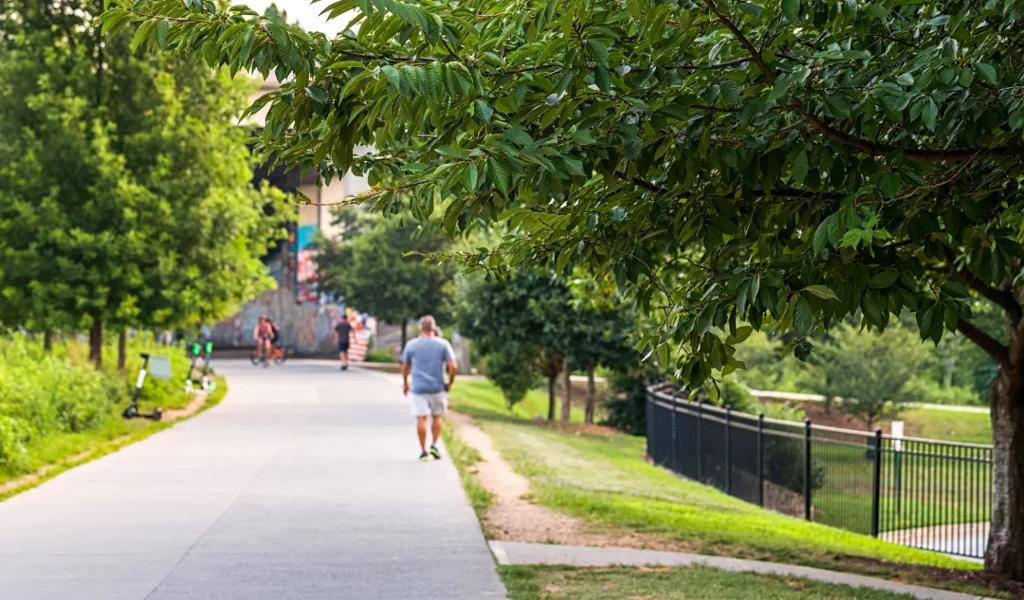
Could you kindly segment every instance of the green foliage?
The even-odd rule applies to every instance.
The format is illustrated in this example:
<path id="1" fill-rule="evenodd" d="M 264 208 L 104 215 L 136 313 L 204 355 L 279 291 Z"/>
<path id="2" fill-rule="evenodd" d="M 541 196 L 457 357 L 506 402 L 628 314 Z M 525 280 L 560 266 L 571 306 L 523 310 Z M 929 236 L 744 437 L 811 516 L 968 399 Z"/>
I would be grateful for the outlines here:
<path id="1" fill-rule="evenodd" d="M 487 377 L 497 385 L 502 392 L 507 406 L 510 408 L 522 400 L 537 382 L 536 373 L 533 368 L 533 351 L 525 347 L 511 344 L 491 351 L 484 357 L 484 371 Z"/>
<path id="2" fill-rule="evenodd" d="M 22 473 L 38 465 L 39 454 L 45 451 L 44 445 L 65 437 L 110 430 L 115 433 L 124 433 L 120 415 L 129 399 L 134 376 L 141 364 L 138 354 L 144 351 L 170 356 L 173 380 L 147 379 L 140 400 L 146 411 L 154 407 L 181 408 L 192 398 L 183 392 L 182 385 L 188 362 L 183 353 L 173 347 L 152 347 L 134 339 L 129 341 L 128 374 L 111 367 L 98 371 L 87 362 L 85 349 L 79 341 L 57 343 L 51 352 L 45 352 L 38 340 L 19 334 L 0 336 L 0 477 Z"/>
<path id="3" fill-rule="evenodd" d="M 391 351 L 383 349 L 378 350 L 371 350 L 366 353 L 365 360 L 366 362 L 381 363 L 393 363 L 397 362 L 395 356 Z"/>
<path id="4" fill-rule="evenodd" d="M 819 347 L 815 354 L 815 363 L 824 376 L 819 392 L 827 396 L 843 398 L 838 405 L 842 411 L 863 419 L 870 429 L 881 418 L 895 416 L 903 403 L 916 400 L 907 384 L 921 369 L 927 360 L 927 352 L 914 333 L 896 323 L 877 335 L 859 331 L 854 327 L 844 324 L 837 327 L 831 332 L 831 339 Z"/>
<path id="5" fill-rule="evenodd" d="M 348 304 L 369 312 L 388 322 L 399 323 L 432 313 L 440 322 L 445 322 L 450 314 L 453 268 L 451 264 L 439 262 L 437 258 L 428 256 L 444 249 L 448 241 L 435 228 L 397 219 L 346 218 L 343 212 L 343 222 L 355 225 L 340 242 L 321 240 L 319 262 L 324 288 L 342 295 Z"/>
<path id="6" fill-rule="evenodd" d="M 127 32 L 104 39 L 97 34 L 96 2 L 69 0 L 58 7 L 18 1 L 6 4 L 1 14 L 4 24 L 24 19 L 30 26 L 9 31 L 0 40 L 0 135 L 5 139 L 0 157 L 0 322 L 37 328 L 76 330 L 86 321 L 107 323 L 117 328 L 186 326 L 222 317 L 246 299 L 268 287 L 270 280 L 260 259 L 270 243 L 281 236 L 283 196 L 251 187 L 252 163 L 242 130 L 234 124 L 249 87 L 190 59 L 131 55 Z"/>
<path id="7" fill-rule="evenodd" d="M 612 274 L 621 287 L 633 290 L 641 307 L 664 312 L 663 326 L 648 341 L 665 354 L 678 345 L 678 374 L 694 384 L 739 365 L 732 352 L 738 322 L 808 335 L 815 327 L 852 315 L 880 328 L 903 310 L 914 311 L 923 337 L 940 340 L 944 329 L 963 329 L 971 316 L 969 297 L 977 292 L 1019 314 L 1019 305 L 1002 290 L 1021 265 L 1020 142 L 1024 121 L 1024 101 L 1013 93 L 1021 77 L 1021 2 L 879 3 L 857 10 L 849 3 L 772 3 L 766 6 L 713 0 L 600 2 L 465 2 L 340 0 L 324 5 L 328 15 L 354 14 L 352 30 L 334 40 L 289 26 L 277 15 L 160 0 L 115 0 L 104 17 L 111 31 L 135 22 L 137 43 L 197 53 L 213 64 L 274 74 L 287 84 L 252 107 L 270 109 L 259 148 L 284 163 L 318 168 L 329 177 L 351 168 L 368 175 L 375 190 L 365 197 L 386 213 L 407 210 L 421 219 L 437 213 L 445 228 L 455 232 L 497 220 L 509 224 L 504 246 L 464 259 L 491 269 L 507 261 L 547 265 L 561 272 L 578 263 Z M 354 157 L 355 145 L 374 146 L 374 151 Z M 996 356 L 1006 355 L 971 331 Z"/>
<path id="8" fill-rule="evenodd" d="M 664 381 L 664 373 L 648 361 L 630 367 L 611 370 L 607 379 L 610 391 L 604 402 L 605 414 L 604 424 L 633 435 L 644 435 L 646 431 L 646 408 L 647 398 L 646 391 L 648 386 Z"/>

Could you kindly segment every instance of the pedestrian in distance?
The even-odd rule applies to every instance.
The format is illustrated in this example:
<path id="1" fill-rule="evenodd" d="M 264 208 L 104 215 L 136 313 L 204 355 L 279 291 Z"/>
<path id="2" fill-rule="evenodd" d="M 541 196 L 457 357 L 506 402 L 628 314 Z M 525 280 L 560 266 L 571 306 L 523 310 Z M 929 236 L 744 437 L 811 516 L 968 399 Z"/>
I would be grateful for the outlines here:
<path id="1" fill-rule="evenodd" d="M 337 345 L 339 360 L 341 363 L 340 369 L 343 371 L 348 369 L 349 365 L 349 357 L 350 335 L 352 331 L 352 324 L 344 314 L 336 325 L 334 329 L 337 335 Z"/>
<path id="2" fill-rule="evenodd" d="M 430 315 L 420 318 L 420 335 L 408 343 L 402 351 L 402 362 L 403 394 L 409 397 L 412 415 L 416 418 L 417 433 L 421 451 L 419 459 L 424 462 L 429 461 L 431 456 L 435 459 L 441 459 L 441 453 L 437 447 L 441 434 L 443 419 L 447 409 L 447 394 L 454 382 L 457 371 L 457 364 L 454 352 L 448 341 L 436 335 L 436 322 Z M 427 421 L 429 417 L 431 421 L 432 444 L 427 449 Z"/>

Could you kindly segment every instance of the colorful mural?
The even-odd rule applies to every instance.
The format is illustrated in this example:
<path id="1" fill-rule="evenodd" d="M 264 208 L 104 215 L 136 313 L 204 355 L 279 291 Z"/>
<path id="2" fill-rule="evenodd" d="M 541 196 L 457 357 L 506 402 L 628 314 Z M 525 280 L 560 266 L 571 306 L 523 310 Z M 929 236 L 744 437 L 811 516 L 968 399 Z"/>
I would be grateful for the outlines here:
<path id="1" fill-rule="evenodd" d="M 215 325 L 213 329 L 213 340 L 216 346 L 236 348 L 252 346 L 252 331 L 260 315 L 267 314 L 277 323 L 281 334 L 281 344 L 291 347 L 299 354 L 331 354 L 335 352 L 336 344 L 333 328 L 338 319 L 344 314 L 342 306 L 334 304 L 320 304 L 296 301 L 288 289 L 278 288 L 261 296 L 255 300 L 248 302 L 238 314 Z"/>

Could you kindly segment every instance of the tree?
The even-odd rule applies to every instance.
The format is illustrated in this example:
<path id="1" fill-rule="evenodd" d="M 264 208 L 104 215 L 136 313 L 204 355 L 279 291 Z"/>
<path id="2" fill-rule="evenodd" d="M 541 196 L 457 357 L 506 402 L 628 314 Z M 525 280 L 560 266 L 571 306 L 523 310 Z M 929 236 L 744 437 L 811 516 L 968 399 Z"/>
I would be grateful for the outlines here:
<path id="1" fill-rule="evenodd" d="M 98 34 L 98 2 L 64 0 L 40 3 L 15 1 L 4 5 L 0 26 L 3 54 L 0 58 L 0 130 L 6 142 L 0 152 L 0 187 L 11 199 L 0 207 L 0 291 L 0 316 L 6 324 L 21 324 L 47 330 L 89 325 L 91 357 L 101 365 L 104 324 L 119 329 L 122 342 L 127 327 L 176 327 L 218 318 L 270 284 L 260 257 L 279 235 L 281 216 L 268 217 L 264 210 L 280 210 L 283 196 L 251 188 L 251 159 L 245 144 L 245 133 L 233 125 L 248 87 L 191 60 L 131 56 L 127 31 L 104 41 Z M 120 343 L 118 365 L 124 367 L 124 343 Z"/>
<path id="2" fill-rule="evenodd" d="M 199 53 L 216 64 L 276 73 L 287 84 L 266 102 L 270 117 L 259 148 L 288 164 L 317 165 L 326 173 L 355 169 L 367 173 L 376 189 L 364 198 L 383 210 L 439 213 L 452 232 L 501 219 L 512 232 L 503 245 L 466 259 L 480 265 L 509 262 L 568 269 L 577 264 L 612 274 L 643 310 L 662 313 L 662 325 L 650 338 L 651 349 L 676 362 L 678 375 L 694 385 L 738 368 L 733 336 L 742 323 L 803 336 L 852 315 L 879 329 L 904 310 L 915 313 L 923 337 L 939 341 L 945 331 L 956 329 L 1000 364 L 990 395 L 994 436 L 994 504 L 986 567 L 1007 577 L 1024 578 L 1024 299 L 1021 172 L 1024 101 L 1017 92 L 1024 73 L 1024 4 L 1018 0 L 839 3 L 773 0 L 758 4 L 728 0 L 525 1 L 340 0 L 324 5 L 331 17 L 354 11 L 358 28 L 332 40 L 289 27 L 282 20 L 196 2 L 117 0 L 107 17 L 111 27 L 141 22 L 141 39 Z M 989 300 L 1005 317 L 999 330 L 987 330 L 971 319 L 970 301 Z M 377 151 L 355 157 L 353 148 L 372 143 Z M 808 356 L 811 344 L 797 343 L 798 355 Z"/>
<path id="3" fill-rule="evenodd" d="M 819 391 L 829 397 L 840 398 L 839 409 L 863 420 L 870 431 L 881 418 L 893 418 L 898 415 L 901 405 L 915 399 L 908 396 L 907 383 L 922 370 L 927 360 L 927 350 L 911 330 L 895 324 L 878 334 L 858 331 L 855 327 L 844 324 L 833 329 L 829 340 L 815 349 L 814 361 L 823 376 Z"/>
<path id="4" fill-rule="evenodd" d="M 557 376 L 565 370 L 567 348 L 571 341 L 571 329 L 574 318 L 570 306 L 571 294 L 564 280 L 546 272 L 517 269 L 503 278 L 476 282 L 464 296 L 458 312 L 459 331 L 474 341 L 484 354 L 506 354 L 514 349 L 519 350 L 511 356 L 530 357 L 518 367 L 523 372 L 535 371 L 546 378 L 548 386 L 548 421 L 555 420 Z M 502 356 L 501 361 L 508 369 L 510 361 Z"/>
<path id="5" fill-rule="evenodd" d="M 454 267 L 449 263 L 431 262 L 423 256 L 444 250 L 448 240 L 434 228 L 410 222 L 401 223 L 397 220 L 377 219 L 363 231 L 348 230 L 348 234 L 342 242 L 322 242 L 319 261 L 323 288 L 341 295 L 347 303 L 372 313 L 385 321 L 402 324 L 402 347 L 407 342 L 407 321 L 431 313 L 442 322 L 450 315 L 450 299 Z"/>
<path id="6" fill-rule="evenodd" d="M 531 366 L 535 358 L 533 349 L 513 344 L 507 344 L 491 351 L 484 358 L 485 373 L 501 390 L 506 402 L 507 407 L 510 408 L 523 399 L 536 382 L 536 374 Z"/>
<path id="7" fill-rule="evenodd" d="M 614 283 L 604 278 L 578 273 L 571 281 L 573 315 L 569 331 L 570 339 L 566 345 L 567 362 L 573 369 L 585 371 L 588 379 L 587 394 L 584 410 L 584 423 L 593 424 L 597 400 L 595 373 L 598 366 L 620 371 L 636 368 L 642 360 L 635 347 L 638 340 L 636 315 L 621 297 L 615 294 Z M 566 397 L 563 411 L 563 420 L 568 420 L 570 399 Z"/>

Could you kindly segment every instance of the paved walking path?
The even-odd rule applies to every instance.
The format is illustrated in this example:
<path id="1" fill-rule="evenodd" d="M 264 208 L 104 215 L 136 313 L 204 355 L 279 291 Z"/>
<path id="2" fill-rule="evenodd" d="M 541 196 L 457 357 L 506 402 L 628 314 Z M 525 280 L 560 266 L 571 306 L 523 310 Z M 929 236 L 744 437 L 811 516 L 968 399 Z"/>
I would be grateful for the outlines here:
<path id="1" fill-rule="evenodd" d="M 821 582 L 882 590 L 910 595 L 923 600 L 987 600 L 977 596 L 894 582 L 877 578 L 808 567 L 751 560 L 673 552 L 619 548 L 596 548 L 592 547 L 500 541 L 491 541 L 490 546 L 499 565 L 567 565 L 585 567 L 614 566 L 704 566 L 734 572 L 748 572 L 805 578 Z"/>
<path id="2" fill-rule="evenodd" d="M 275 599 L 436 598 L 473 600 L 505 597 L 490 553 L 450 460 L 419 464 L 412 421 L 394 381 L 360 370 L 341 373 L 328 361 L 295 362 L 262 370 L 242 362 L 221 362 L 215 366 L 229 379 L 229 394 L 222 404 L 195 418 L 95 462 L 78 467 L 32 490 L 0 503 L 0 596 L 5 600 Z"/>

